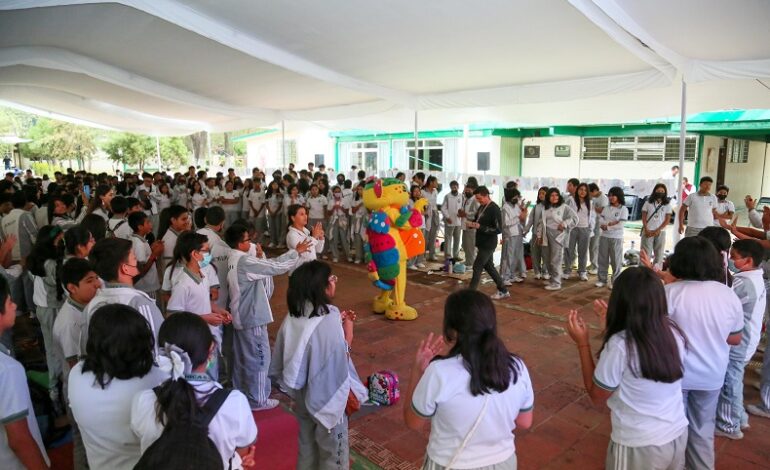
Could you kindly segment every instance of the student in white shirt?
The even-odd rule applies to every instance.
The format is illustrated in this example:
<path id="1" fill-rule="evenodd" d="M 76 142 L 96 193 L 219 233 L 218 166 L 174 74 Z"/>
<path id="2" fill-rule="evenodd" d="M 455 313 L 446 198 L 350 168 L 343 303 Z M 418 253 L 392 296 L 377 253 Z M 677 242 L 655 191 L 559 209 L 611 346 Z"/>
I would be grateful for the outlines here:
<path id="1" fill-rule="evenodd" d="M 178 205 L 172 205 L 160 216 L 160 226 L 158 230 L 158 236 L 164 243 L 164 249 L 161 269 L 162 273 L 174 255 L 174 250 L 178 236 L 182 231 L 190 230 L 191 226 L 191 222 L 190 215 L 187 209 Z"/>
<path id="2" fill-rule="evenodd" d="M 425 237 L 428 254 L 426 258 L 430 261 L 436 261 L 436 242 L 437 234 L 440 222 L 439 217 L 440 213 L 438 203 L 438 182 L 436 177 L 431 175 L 427 179 L 422 189 L 422 196 L 428 200 L 428 205 L 425 210 L 424 217 L 426 221 Z"/>
<path id="3" fill-rule="evenodd" d="M 196 232 L 206 236 L 208 240 L 212 258 L 210 264 L 216 272 L 217 282 L 219 286 L 218 294 L 216 300 L 217 305 L 222 309 L 226 309 L 229 299 L 227 283 L 228 260 L 230 249 L 228 245 L 224 242 L 221 235 L 224 230 L 226 218 L 226 211 L 221 207 L 214 207 L 207 209 L 204 220 L 206 225 Z"/>
<path id="4" fill-rule="evenodd" d="M 591 201 L 588 184 L 584 183 L 579 183 L 576 187 L 573 194 L 567 202 L 576 213 L 578 221 L 575 227 L 570 230 L 565 273 L 563 278 L 570 279 L 575 259 L 578 258 L 578 276 L 581 281 L 588 281 L 587 272 L 587 262 L 590 239 L 595 223 L 596 215 Z"/>
<path id="5" fill-rule="evenodd" d="M 706 176 L 700 179 L 699 190 L 697 193 L 690 194 L 683 202 L 679 210 L 679 233 L 687 237 L 696 236 L 703 228 L 714 225 L 714 220 L 716 217 L 717 198 L 709 192 L 713 183 L 713 178 Z M 685 215 L 687 215 L 687 227 L 685 232 Z"/>
<path id="6" fill-rule="evenodd" d="M 603 287 L 607 285 L 611 290 L 614 281 L 620 274 L 623 263 L 623 248 L 624 224 L 628 219 L 628 210 L 625 206 L 625 200 L 622 188 L 613 186 L 608 192 L 608 198 L 609 204 L 605 206 L 599 216 L 598 223 L 601 229 L 598 254 L 598 280 L 595 287 Z M 608 268 L 612 266 L 612 278 L 608 280 Z"/>
<path id="7" fill-rule="evenodd" d="M 257 233 L 257 240 L 261 243 L 263 243 L 268 232 L 267 214 L 266 207 L 266 198 L 265 191 L 262 185 L 262 181 L 256 178 L 253 182 L 253 187 L 248 196 L 247 201 L 249 208 L 249 217 L 255 219 L 255 226 Z"/>
<path id="8" fill-rule="evenodd" d="M 220 204 L 221 190 L 219 186 L 217 186 L 217 180 L 212 177 L 205 179 L 205 186 L 204 191 L 206 195 L 207 206 L 210 207 L 215 206 Z"/>
<path id="9" fill-rule="evenodd" d="M 545 287 L 546 290 L 560 290 L 563 279 L 562 264 L 564 249 L 568 241 L 568 232 L 578 221 L 577 213 L 565 203 L 563 197 L 558 189 L 554 187 L 549 189 L 546 195 L 542 222 L 543 228 L 542 232 L 547 241 L 550 253 L 549 266 L 550 279 Z"/>
<path id="10" fill-rule="evenodd" d="M 444 252 L 446 258 L 459 259 L 459 255 L 461 242 L 460 243 L 463 222 L 462 218 L 459 214 L 461 210 L 464 197 L 459 192 L 459 183 L 456 181 L 450 181 L 450 192 L 446 194 L 441 205 L 441 212 L 443 216 L 444 224 L 444 234 L 445 246 Z"/>
<path id="11" fill-rule="evenodd" d="M 281 240 L 284 241 L 290 224 L 288 217 L 288 210 L 291 205 L 298 205 L 305 206 L 305 198 L 300 194 L 298 184 L 292 183 L 287 186 L 286 193 L 282 201 L 282 227 L 283 231 L 281 234 Z"/>
<path id="12" fill-rule="evenodd" d="M 523 282 L 526 275 L 526 267 L 524 259 L 523 234 L 523 225 L 527 217 L 526 201 L 521 200 L 521 193 L 517 189 L 507 188 L 504 191 L 505 202 L 502 208 L 502 253 L 500 274 L 506 286 Z"/>
<path id="13" fill-rule="evenodd" d="M 589 251 L 590 265 L 588 269 L 588 274 L 595 275 L 598 273 L 598 260 L 599 244 L 601 232 L 600 225 L 596 219 L 594 226 L 594 228 L 589 246 Z M 596 183 L 589 183 L 589 193 L 591 197 L 592 205 L 597 220 L 603 210 L 609 203 L 607 196 L 603 194 Z"/>
<path id="14" fill-rule="evenodd" d="M 477 184 L 469 178 L 464 188 L 462 199 L 462 205 L 458 213 L 461 220 L 462 230 L 462 247 L 465 258 L 463 260 L 466 267 L 472 266 L 475 259 L 475 243 L 476 229 L 468 226 L 468 222 L 475 220 L 476 212 L 479 206 L 473 194 Z"/>
<path id="15" fill-rule="evenodd" d="M 725 185 L 720 185 L 717 187 L 716 194 L 717 202 L 714 213 L 714 226 L 720 226 L 720 219 L 723 220 L 730 225 L 735 214 L 735 206 L 732 201 L 727 200 L 730 188 Z"/>
<path id="16" fill-rule="evenodd" d="M 170 316 L 162 328 L 159 337 L 162 352 L 159 361 L 161 368 L 169 371 L 171 377 L 161 384 L 157 391 L 145 390 L 134 396 L 131 403 L 130 428 L 139 438 L 142 454 L 162 435 L 165 426 L 183 426 L 202 412 L 202 408 L 213 393 L 222 393 L 223 387 L 207 374 L 207 363 L 216 357 L 216 343 L 205 322 L 197 315 L 187 312 L 181 312 Z M 231 390 L 209 424 L 208 435 L 220 453 L 223 468 L 242 469 L 242 458 L 251 454 L 257 437 L 257 429 L 245 396 L 237 390 Z"/>
<path id="17" fill-rule="evenodd" d="M 315 260 L 323 252 L 325 243 L 324 232 L 321 222 L 317 222 L 309 229 L 307 228 L 308 222 L 308 217 L 307 210 L 304 206 L 294 205 L 289 208 L 288 214 L 290 225 L 287 235 L 287 247 L 291 250 L 298 250 L 298 246 L 310 241 L 310 249 L 301 253 L 300 256 L 301 262 L 309 262 Z M 299 264 L 290 271 L 290 273 L 300 265 Z"/>
<path id="18" fill-rule="evenodd" d="M 213 257 L 210 251 L 210 245 L 206 236 L 195 232 L 188 231 L 182 233 L 178 239 L 174 258 L 170 266 L 170 276 L 173 280 L 175 270 L 182 270 L 176 282 L 172 285 L 170 297 L 167 306 L 168 314 L 185 311 L 200 315 L 209 326 L 217 344 L 217 353 L 221 352 L 222 337 L 222 325 L 231 323 L 231 317 L 228 311 L 219 306 L 210 296 L 211 281 L 218 282 L 203 273 L 202 269 L 209 265 Z M 218 361 L 212 361 L 209 371 L 216 380 L 219 374 L 219 368 Z"/>
<path id="19" fill-rule="evenodd" d="M 225 184 L 225 188 L 220 197 L 220 202 L 224 210 L 226 218 L 225 223 L 228 227 L 240 217 L 240 202 L 241 196 L 234 188 L 234 183 L 228 180 Z"/>
<path id="20" fill-rule="evenodd" d="M 270 240 L 268 247 L 272 248 L 284 246 L 285 241 L 281 236 L 283 229 L 283 219 L 282 212 L 284 195 L 279 181 L 273 180 L 269 185 L 266 193 L 268 222 L 269 226 Z"/>
<path id="21" fill-rule="evenodd" d="M 328 204 L 328 201 L 326 197 L 320 194 L 319 188 L 317 184 L 312 184 L 310 187 L 310 195 L 307 199 L 306 203 L 308 210 L 309 225 L 312 227 L 319 223 L 323 226 L 326 221 L 326 212 Z"/>
<path id="22" fill-rule="evenodd" d="M 152 223 L 150 218 L 143 212 L 137 212 L 132 214 L 128 218 L 128 223 L 132 231 L 131 242 L 136 257 L 139 273 L 134 279 L 134 287 L 139 290 L 146 293 L 151 298 L 156 299 L 158 290 L 161 288 L 158 272 L 157 261 L 162 257 L 164 249 L 164 242 L 161 240 L 155 240 L 151 246 L 146 239 L 148 234 L 152 233 Z"/>
<path id="23" fill-rule="evenodd" d="M 737 240 L 730 251 L 730 256 L 739 272 L 734 275 L 732 288 L 742 304 L 744 322 L 740 344 L 731 347 L 725 380 L 719 398 L 717 409 L 716 435 L 740 440 L 743 436 L 742 429 L 749 429 L 748 416 L 743 405 L 743 388 L 745 367 L 754 355 L 757 349 L 762 331 L 762 324 L 766 307 L 766 290 L 761 267 L 766 252 L 759 242 L 754 240 Z"/>
<path id="24" fill-rule="evenodd" d="M 131 401 L 136 394 L 145 390 L 150 390 L 164 381 L 169 376 L 154 365 L 153 349 L 155 343 L 152 330 L 140 313 L 130 306 L 117 303 L 102 306 L 95 311 L 89 324 L 85 358 L 72 369 L 69 379 L 69 400 L 73 415 L 78 425 L 83 438 L 90 468 L 101 469 L 129 470 L 134 468 L 141 455 L 139 438 L 132 431 L 130 425 Z"/>
<path id="25" fill-rule="evenodd" d="M 173 201 L 174 196 L 171 191 L 167 183 L 163 182 L 158 185 L 157 192 L 150 194 L 150 196 L 157 205 L 158 213 L 167 208 L 171 206 Z M 186 208 L 186 204 L 179 204 L 184 206 Z"/>
<path id="26" fill-rule="evenodd" d="M 204 207 L 208 207 L 209 203 L 207 195 L 204 191 L 202 186 L 199 180 L 194 180 L 190 186 L 189 208 L 193 213 L 199 208 Z"/>
<path id="27" fill-rule="evenodd" d="M 669 258 L 670 273 L 676 280 L 665 287 L 670 318 L 680 327 L 687 339 L 687 353 L 685 357 L 682 388 L 689 428 L 686 456 L 686 468 L 714 468 L 714 436 L 717 406 L 720 390 L 724 384 L 730 346 L 740 344 L 744 322 L 741 302 L 732 290 L 723 283 L 722 260 L 711 242 L 701 237 L 696 236 L 682 239 L 676 246 L 674 252 Z"/>
<path id="28" fill-rule="evenodd" d="M 111 200 L 112 216 L 107 222 L 107 232 L 108 236 L 117 237 L 129 240 L 132 232 L 126 219 L 126 213 L 128 209 L 128 203 L 127 199 L 121 196 L 117 196 Z"/>
<path id="29" fill-rule="evenodd" d="M 39 429 L 29 391 L 25 369 L 11 354 L 10 350 L 0 343 L 0 384 L 2 388 L 0 395 L 0 468 L 11 470 L 33 469 L 38 470 L 48 469 L 50 464 Z M 0 335 L 12 329 L 16 319 L 16 305 L 11 298 L 8 283 L 4 276 L 0 276 Z"/>
<path id="30" fill-rule="evenodd" d="M 351 200 L 351 229 L 354 246 L 356 264 L 361 264 L 365 262 L 364 243 L 368 240 L 366 232 L 368 217 L 368 212 L 363 202 L 363 196 L 365 183 L 361 183 L 356 186 L 354 195 Z"/>
<path id="31" fill-rule="evenodd" d="M 683 361 L 687 339 L 675 322 L 668 318 L 665 289 L 653 271 L 647 268 L 632 267 L 624 271 L 617 279 L 608 304 L 598 300 L 594 304 L 598 314 L 606 318 L 606 325 L 598 362 L 594 364 L 587 325 L 574 309 L 569 312 L 568 331 L 578 347 L 584 385 L 592 402 L 596 405 L 607 404 L 611 411 L 612 429 L 605 467 L 609 469 L 680 469 L 684 466 L 688 432 L 682 396 Z"/>
<path id="32" fill-rule="evenodd" d="M 110 203 L 114 196 L 114 192 L 111 187 L 105 184 L 100 184 L 96 189 L 89 202 L 87 210 L 86 210 L 81 213 L 81 217 L 92 214 L 96 214 L 103 218 L 106 222 L 109 218 Z"/>
<path id="33" fill-rule="evenodd" d="M 469 289 L 453 292 L 446 300 L 443 335 L 434 338 L 432 332 L 419 346 L 404 399 L 403 416 L 408 427 L 420 431 L 428 419 L 431 427 L 424 469 L 463 468 L 516 468 L 516 454 L 512 430 L 530 428 L 533 418 L 534 392 L 527 368 L 521 358 L 510 352 L 496 333 L 496 315 L 494 306 L 488 295 Z M 447 343 L 452 348 L 445 353 Z"/>
<path id="34" fill-rule="evenodd" d="M 642 224 L 640 248 L 650 256 L 654 256 L 654 265 L 661 269 L 662 266 L 666 240 L 666 234 L 665 230 L 671 217 L 671 210 L 670 199 L 667 195 L 667 189 L 664 183 L 659 183 L 654 186 L 653 191 L 645 203 L 642 208 Z"/>
<path id="35" fill-rule="evenodd" d="M 350 249 L 348 235 L 348 211 L 350 207 L 348 198 L 343 197 L 342 190 L 339 186 L 335 186 L 332 190 L 332 196 L 329 200 L 328 209 L 330 215 L 328 225 L 328 242 L 330 246 L 327 251 L 331 250 L 334 263 L 338 261 L 340 257 L 339 246 L 341 244 L 345 261 L 352 261 L 350 257 Z"/>

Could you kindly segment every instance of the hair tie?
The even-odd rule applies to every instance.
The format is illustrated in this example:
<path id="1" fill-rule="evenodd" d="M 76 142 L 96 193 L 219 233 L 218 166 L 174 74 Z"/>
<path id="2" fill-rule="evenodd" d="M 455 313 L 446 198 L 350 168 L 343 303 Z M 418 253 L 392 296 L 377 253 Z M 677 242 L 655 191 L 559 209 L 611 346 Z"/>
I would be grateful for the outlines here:
<path id="1" fill-rule="evenodd" d="M 188 354 L 176 345 L 165 343 L 158 357 L 158 364 L 160 369 L 171 376 L 171 380 L 175 381 L 192 372 L 192 364 Z"/>

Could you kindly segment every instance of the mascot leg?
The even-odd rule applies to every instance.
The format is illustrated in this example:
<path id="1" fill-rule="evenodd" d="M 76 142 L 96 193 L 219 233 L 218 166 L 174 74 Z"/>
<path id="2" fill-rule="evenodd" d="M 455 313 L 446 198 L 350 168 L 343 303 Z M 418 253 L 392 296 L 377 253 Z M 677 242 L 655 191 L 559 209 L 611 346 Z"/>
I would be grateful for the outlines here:
<path id="1" fill-rule="evenodd" d="M 406 273 L 406 260 L 403 256 L 399 261 L 400 269 L 399 273 L 396 279 L 396 284 L 394 288 L 395 301 L 390 307 L 386 309 L 385 314 L 386 318 L 393 320 L 415 320 L 418 316 L 417 311 L 413 308 L 407 305 L 405 301 L 405 294 L 407 274 Z"/>
<path id="2" fill-rule="evenodd" d="M 391 298 L 391 290 L 382 290 L 380 294 L 373 299 L 373 309 L 374 313 L 378 314 L 382 314 L 386 313 L 387 309 L 393 304 L 393 300 Z"/>

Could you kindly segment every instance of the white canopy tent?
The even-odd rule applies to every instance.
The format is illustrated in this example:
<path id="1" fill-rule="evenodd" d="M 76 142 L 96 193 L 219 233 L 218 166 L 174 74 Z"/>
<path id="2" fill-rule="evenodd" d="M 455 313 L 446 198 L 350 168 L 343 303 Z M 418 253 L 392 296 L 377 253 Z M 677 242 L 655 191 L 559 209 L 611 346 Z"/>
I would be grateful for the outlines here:
<path id="1" fill-rule="evenodd" d="M 524 125 L 580 124 L 626 121 L 675 114 L 680 112 L 680 80 L 688 82 L 688 112 L 733 108 L 770 108 L 770 77 L 770 4 L 763 0 L 682 0 L 675 2 L 659 0 L 491 0 L 480 2 L 445 0 L 371 2 L 295 0 L 289 2 L 177 0 L 6 0 L 0 4 L 0 103 L 83 123 L 155 135 L 183 135 L 200 130 L 219 131 L 303 121 L 334 129 L 410 130 L 417 110 L 421 128 L 459 126 L 471 122 L 503 122 Z"/>

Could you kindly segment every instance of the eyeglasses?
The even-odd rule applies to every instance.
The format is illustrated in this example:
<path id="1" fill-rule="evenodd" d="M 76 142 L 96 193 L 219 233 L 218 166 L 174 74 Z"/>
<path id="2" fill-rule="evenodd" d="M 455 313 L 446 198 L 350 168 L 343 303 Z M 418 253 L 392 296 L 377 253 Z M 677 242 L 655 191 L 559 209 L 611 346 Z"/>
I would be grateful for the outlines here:
<path id="1" fill-rule="evenodd" d="M 332 283 L 336 283 L 338 281 L 338 277 L 335 275 L 330 275 L 328 279 L 329 282 Z"/>

